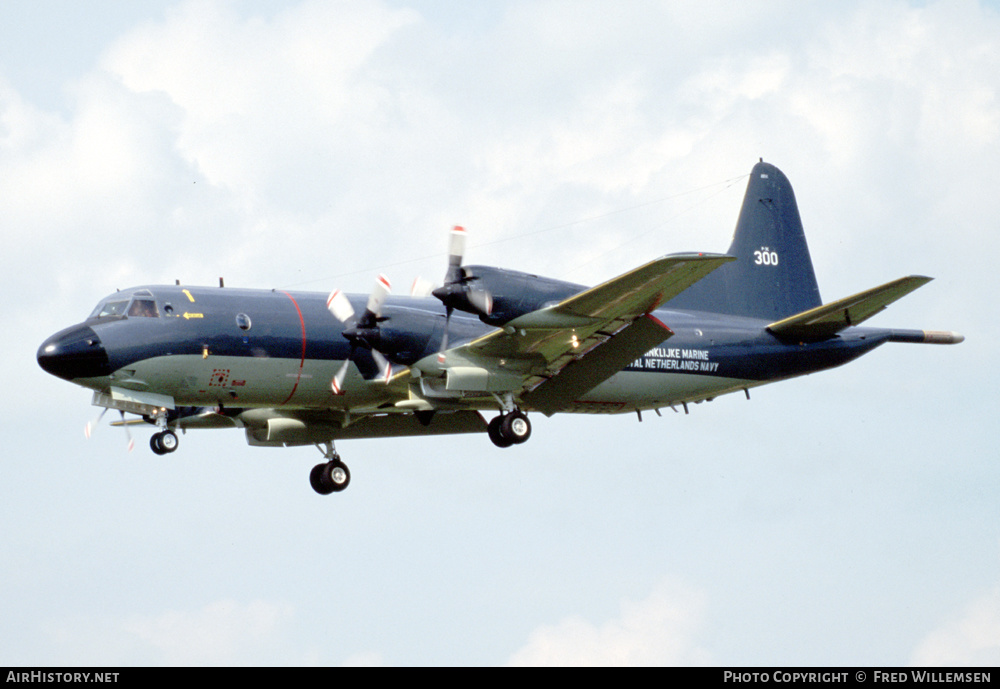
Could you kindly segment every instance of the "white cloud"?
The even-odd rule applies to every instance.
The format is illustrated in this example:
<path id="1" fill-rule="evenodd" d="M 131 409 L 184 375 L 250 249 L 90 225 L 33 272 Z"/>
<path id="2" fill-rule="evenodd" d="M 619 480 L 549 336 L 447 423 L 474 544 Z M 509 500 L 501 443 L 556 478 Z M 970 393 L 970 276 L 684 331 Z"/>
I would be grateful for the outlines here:
<path id="1" fill-rule="evenodd" d="M 946 623 L 923 639 L 911 657 L 910 665 L 919 666 L 1000 666 L 1000 585 L 968 605 L 959 618 Z"/>
<path id="2" fill-rule="evenodd" d="M 995 144 L 1000 140 L 1000 106 L 996 76 L 1000 68 L 1000 55 L 997 50 L 999 23 L 995 13 L 984 11 L 973 3 L 934 3 L 924 7 L 910 7 L 898 3 L 869 6 L 855 13 L 849 20 L 832 25 L 827 40 L 817 44 L 811 54 L 816 67 L 835 85 L 827 101 L 816 100 L 816 106 L 826 105 L 850 92 L 873 106 L 857 110 L 871 119 L 870 141 L 880 135 L 896 146 L 920 146 L 922 151 L 946 159 L 955 159 L 956 148 L 970 150 L 979 146 Z"/>
<path id="3" fill-rule="evenodd" d="M 245 603 L 225 599 L 210 603 L 199 609 L 171 610 L 150 616 L 134 615 L 124 619 L 105 616 L 65 620 L 49 625 L 49 634 L 60 662 L 97 664 L 222 665 L 296 664 L 310 661 L 305 650 L 289 648 L 286 637 L 295 616 L 294 609 L 289 604 L 258 600 Z"/>
<path id="4" fill-rule="evenodd" d="M 272 196 L 276 185 L 287 194 L 309 183 L 311 176 L 336 174 L 336 160 L 356 145 L 374 145 L 388 96 L 377 73 L 360 73 L 393 34 L 416 18 L 410 11 L 391 11 L 379 3 L 354 0 L 333 4 L 306 1 L 282 10 L 272 18 L 238 16 L 233 5 L 217 2 L 189 2 L 170 12 L 166 21 L 135 30 L 118 42 L 104 60 L 105 68 L 119 76 L 126 87 L 138 93 L 164 93 L 182 112 L 177 139 L 179 150 L 211 183 L 239 191 L 250 204 L 259 196 Z M 294 185 L 282 180 L 283 175 L 294 175 Z"/>
<path id="5" fill-rule="evenodd" d="M 291 606 L 257 600 L 244 605 L 232 600 L 221 600 L 194 611 L 170 611 L 154 618 L 135 618 L 122 625 L 125 630 L 158 651 L 165 663 L 172 665 L 187 665 L 255 663 L 255 652 L 270 645 L 294 615 Z"/>
<path id="6" fill-rule="evenodd" d="M 812 16 L 790 4 L 780 12 L 742 9 L 713 22 L 707 10 L 631 2 L 611 13 L 603 3 L 514 3 L 480 36 L 444 35 L 414 11 L 371 0 L 335 3 L 302 2 L 262 15 L 241 15 L 239 5 L 220 1 L 181 3 L 161 19 L 136 26 L 106 50 L 98 69 L 72 87 L 75 106 L 66 120 L 33 110 L 14 95 L 0 96 L 0 117 L 6 121 L 4 176 L 10 190 L 0 209 L 18 227 L 31 227 L 33 239 L 71 234 L 46 258 L 67 287 L 85 281 L 87 244 L 106 247 L 100 273 L 125 276 L 121 282 L 186 280 L 207 283 L 224 274 L 230 284 L 293 284 L 303 269 L 303 247 L 330 246 L 331 264 L 343 242 L 351 242 L 351 269 L 374 269 L 441 250 L 447 226 L 464 223 L 481 242 L 589 217 L 746 171 L 759 154 L 779 164 L 805 155 L 818 165 L 855 166 L 876 150 L 889 169 L 924 145 L 950 166 L 947 151 L 996 143 L 1000 127 L 994 18 L 965 5 L 951 17 L 938 5 L 918 10 L 903 5 L 820 16 L 812 43 L 775 28 Z M 572 278 L 594 283 L 627 266 L 626 259 L 562 237 L 540 237 L 526 265 L 503 254 L 522 254 L 510 243 L 502 245 L 496 262 L 548 274 L 597 260 L 593 269 Z M 587 230 L 613 244 L 650 228 L 610 222 Z M 140 235 L 171 249 L 153 254 L 127 246 Z M 718 220 L 720 244 L 699 249 L 722 249 L 732 218 Z M 330 269 L 308 267 L 313 277 L 347 272 L 342 262 Z M 986 185 L 966 185 L 957 192 L 981 200 Z M 692 37 L 711 38 L 705 50 L 692 51 Z M 381 244 L 356 240 L 366 232 L 379 232 Z M 672 249 L 670 237 L 649 256 Z M 392 277 L 406 284 L 417 271 Z M 963 29 L 940 30 L 947 19 Z M 872 187 L 862 176 L 853 189 Z"/>
<path id="7" fill-rule="evenodd" d="M 702 626 L 705 606 L 703 593 L 666 581 L 661 584 L 646 598 L 637 602 L 623 601 L 618 617 L 598 625 L 578 616 L 568 618 L 554 625 L 543 626 L 531 633 L 527 644 L 512 655 L 509 664 L 519 666 L 638 666 L 661 665 L 704 665 L 709 663 L 709 653 L 697 643 L 697 637 Z"/>

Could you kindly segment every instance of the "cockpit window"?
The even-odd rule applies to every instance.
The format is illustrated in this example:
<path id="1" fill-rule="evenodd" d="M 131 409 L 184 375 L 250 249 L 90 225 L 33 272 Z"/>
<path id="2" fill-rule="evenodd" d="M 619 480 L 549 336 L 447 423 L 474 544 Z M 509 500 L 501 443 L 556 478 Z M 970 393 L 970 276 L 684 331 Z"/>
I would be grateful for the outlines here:
<path id="1" fill-rule="evenodd" d="M 129 308 L 128 313 L 128 317 L 158 317 L 158 313 L 155 301 L 148 299 L 137 299 L 133 300 Z"/>
<path id="2" fill-rule="evenodd" d="M 110 300 L 100 304 L 92 313 L 90 318 L 102 318 L 120 316 L 124 316 L 128 304 L 128 300 Z"/>
<path id="3" fill-rule="evenodd" d="M 99 304 L 95 310 L 91 313 L 90 318 L 106 318 L 137 317 L 159 317 L 159 312 L 155 300 L 147 297 L 136 297 L 130 299 L 113 298 Z"/>

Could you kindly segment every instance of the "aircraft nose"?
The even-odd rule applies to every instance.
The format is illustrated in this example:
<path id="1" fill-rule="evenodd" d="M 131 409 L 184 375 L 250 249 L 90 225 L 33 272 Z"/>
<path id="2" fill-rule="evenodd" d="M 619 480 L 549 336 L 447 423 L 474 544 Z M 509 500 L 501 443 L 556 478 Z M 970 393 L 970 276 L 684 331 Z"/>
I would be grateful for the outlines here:
<path id="1" fill-rule="evenodd" d="M 44 370 L 63 379 L 70 380 L 110 375 L 110 366 L 107 353 L 97 333 L 90 326 L 76 325 L 59 332 L 44 341 L 37 352 L 38 363 Z"/>

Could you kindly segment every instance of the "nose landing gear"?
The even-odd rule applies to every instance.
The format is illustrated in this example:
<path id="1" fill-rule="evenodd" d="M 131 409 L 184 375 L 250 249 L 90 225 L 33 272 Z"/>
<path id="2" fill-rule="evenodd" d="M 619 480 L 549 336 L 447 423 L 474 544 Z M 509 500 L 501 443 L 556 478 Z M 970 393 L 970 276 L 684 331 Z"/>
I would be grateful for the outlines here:
<path id="1" fill-rule="evenodd" d="M 159 455 L 162 455 L 174 452 L 177 448 L 179 444 L 178 438 L 174 432 L 170 430 L 164 430 L 154 434 L 150 439 L 150 446 L 153 452 Z"/>
<path id="2" fill-rule="evenodd" d="M 166 410 L 162 409 L 155 415 L 155 423 L 159 431 L 150 437 L 150 446 L 153 452 L 158 455 L 165 455 L 173 452 L 178 448 L 179 442 L 176 434 L 167 427 L 168 419 Z"/>

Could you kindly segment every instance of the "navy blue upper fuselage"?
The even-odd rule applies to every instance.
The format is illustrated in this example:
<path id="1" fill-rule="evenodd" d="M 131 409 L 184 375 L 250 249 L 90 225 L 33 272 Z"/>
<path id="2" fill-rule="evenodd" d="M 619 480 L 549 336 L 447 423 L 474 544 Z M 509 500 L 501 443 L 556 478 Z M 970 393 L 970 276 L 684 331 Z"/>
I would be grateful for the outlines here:
<path id="1" fill-rule="evenodd" d="M 67 380 L 106 376 L 137 361 L 174 355 L 201 355 L 207 351 L 216 356 L 255 357 L 316 360 L 345 360 L 351 353 L 351 344 L 343 335 L 344 326 L 326 308 L 326 294 L 208 287 L 148 286 L 122 291 L 103 299 L 91 317 L 48 338 L 37 351 L 40 367 Z M 667 350 L 654 349 L 647 357 L 670 360 L 672 353 L 696 352 L 717 366 L 679 368 L 668 362 L 655 370 L 688 372 L 760 381 L 784 378 L 841 365 L 889 340 L 892 330 L 851 327 L 833 338 L 811 343 L 787 343 L 767 332 L 765 320 L 735 316 L 664 308 L 655 313 L 675 334 L 663 345 Z M 436 299 L 389 298 L 383 307 L 380 351 L 396 364 L 409 365 L 439 350 L 444 327 L 444 308 Z M 564 298 L 584 289 L 577 285 L 546 280 L 547 288 L 506 307 L 511 318 Z M 483 335 L 496 327 L 468 314 L 454 312 L 450 325 L 451 347 Z M 366 350 L 359 348 L 353 356 L 364 376 L 374 376 L 377 367 Z M 364 312 L 366 295 L 349 296 L 356 313 Z M 639 361 L 625 370 L 653 370 Z M 140 308 L 140 301 L 152 302 L 152 310 Z"/>

